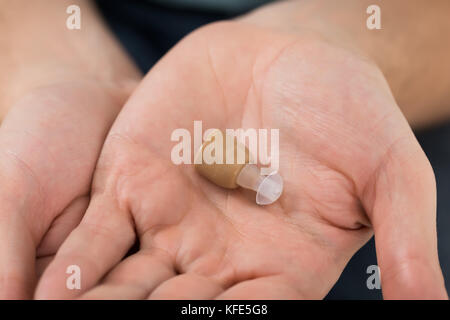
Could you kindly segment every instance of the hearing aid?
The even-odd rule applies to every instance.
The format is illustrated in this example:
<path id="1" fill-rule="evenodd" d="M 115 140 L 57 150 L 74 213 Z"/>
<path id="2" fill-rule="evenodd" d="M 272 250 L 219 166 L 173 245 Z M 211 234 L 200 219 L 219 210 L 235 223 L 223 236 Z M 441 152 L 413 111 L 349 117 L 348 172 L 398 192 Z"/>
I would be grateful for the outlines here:
<path id="1" fill-rule="evenodd" d="M 225 135 L 222 130 L 215 129 L 206 138 L 204 142 L 196 153 L 194 162 L 196 171 L 205 178 L 216 185 L 228 189 L 236 189 L 240 187 L 252 190 L 256 192 L 256 203 L 259 205 L 266 205 L 271 204 L 277 200 L 281 195 L 283 190 L 283 179 L 277 172 L 267 175 L 262 175 L 259 167 L 251 161 L 251 155 L 247 147 L 238 141 L 235 136 Z"/>

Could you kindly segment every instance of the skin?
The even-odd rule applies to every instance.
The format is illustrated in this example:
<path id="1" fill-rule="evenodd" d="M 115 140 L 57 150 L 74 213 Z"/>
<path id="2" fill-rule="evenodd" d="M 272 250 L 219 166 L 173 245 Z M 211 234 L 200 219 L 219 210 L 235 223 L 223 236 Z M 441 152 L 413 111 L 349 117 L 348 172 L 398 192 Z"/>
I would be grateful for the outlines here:
<path id="1" fill-rule="evenodd" d="M 245 18 L 253 23 L 286 32 L 295 33 L 305 28 L 324 34 L 337 45 L 345 47 L 367 57 L 374 62 L 383 73 L 403 114 L 413 128 L 424 128 L 450 119 L 450 93 L 448 89 L 450 85 L 450 61 L 448 57 L 450 53 L 450 42 L 444 41 L 450 34 L 450 23 L 447 17 L 450 10 L 450 2 L 446 0 L 433 0 L 432 6 L 427 0 L 382 0 L 376 3 L 371 0 L 342 0 L 338 1 L 320 0 L 292 0 L 265 6 Z M 367 20 L 373 13 L 369 14 L 365 10 L 375 4 L 380 8 L 381 30 L 371 30 L 366 27 Z"/>
<path id="2" fill-rule="evenodd" d="M 93 298 L 166 299 L 170 298 L 229 299 L 268 298 L 272 299 L 323 298 L 338 278 L 349 259 L 375 232 L 378 259 L 381 269 L 384 298 L 447 298 L 437 256 L 435 222 L 436 198 L 433 171 L 397 104 L 381 71 L 366 57 L 341 46 L 312 30 L 298 30 L 295 34 L 261 26 L 251 20 L 243 20 L 217 23 L 200 29 L 183 40 L 152 69 L 126 104 L 107 137 L 96 169 L 89 208 L 79 226 L 70 234 L 45 272 L 36 291 L 36 298 Z M 285 183 L 284 193 L 275 204 L 265 207 L 254 205 L 254 194 L 242 190 L 228 191 L 217 187 L 199 176 L 191 165 L 177 166 L 170 162 L 171 132 L 177 128 L 192 129 L 193 121 L 202 119 L 204 128 L 280 128 L 280 171 Z M 74 263 L 82 269 L 81 290 L 67 290 L 65 269 Z M 122 260 L 137 237 L 140 244 L 139 251 Z"/>
<path id="3" fill-rule="evenodd" d="M 321 298 L 327 293 L 352 255 L 375 232 L 384 295 L 388 298 L 447 298 L 437 257 L 435 222 L 435 189 L 433 172 L 392 95 L 382 73 L 386 76 L 398 102 L 406 97 L 385 65 L 391 59 L 367 55 L 368 47 L 341 39 L 323 25 L 317 26 L 291 13 L 305 11 L 282 4 L 266 8 L 236 22 L 215 24 L 196 31 L 169 53 L 147 76 L 130 99 L 108 135 L 98 163 L 98 154 L 115 117 L 141 77 L 103 26 L 88 1 L 81 1 L 83 25 L 90 27 L 74 32 L 55 27 L 55 21 L 65 21 L 68 1 L 0 1 L 0 30 L 12 30 L 0 38 L 0 83 L 0 111 L 3 122 L 0 131 L 0 177 L 9 182 L 0 184 L 0 298 L 29 298 L 41 273 L 59 248 L 58 254 L 44 274 L 34 295 L 39 298 Z M 191 166 L 177 167 L 170 163 L 170 134 L 174 128 L 190 128 L 200 118 L 205 127 L 272 127 L 281 129 L 281 173 L 286 183 L 283 197 L 271 207 L 256 207 L 253 194 L 241 190 L 226 192 L 196 175 Z M 67 267 L 75 263 L 82 268 L 82 291 L 66 290 Z M 354 21 L 343 15 L 332 15 L 335 10 L 324 11 L 325 1 L 314 1 L 319 7 L 308 7 L 316 18 L 342 17 L 342 21 Z M 436 120 L 446 113 L 422 99 L 415 111 L 432 106 L 425 114 Z M 136 238 L 141 242 L 138 252 L 121 261 Z M 444 88 L 446 78 L 442 68 L 433 68 Z M 445 101 L 439 91 L 419 96 Z M 402 103 L 402 112 L 414 123 L 412 115 Z M 405 70 L 395 70 L 396 76 L 412 68 L 405 64 Z M 74 230 L 89 203 L 89 207 L 80 225 Z M 439 61 L 424 55 L 419 61 Z M 91 189 L 91 180 L 96 164 L 95 179 Z M 305 28 L 297 27 L 301 19 Z"/>
<path id="4" fill-rule="evenodd" d="M 0 25 L 2 30 L 12 30 L 6 37 L 1 37 L 0 46 L 11 50 L 1 50 L 0 65 L 2 72 L 0 79 L 2 91 L 0 103 L 0 112 L 5 115 L 0 128 L 0 197 L 0 299 L 23 299 L 32 297 L 38 278 L 51 260 L 61 243 L 80 221 L 89 202 L 90 190 L 94 168 L 106 135 L 118 113 L 139 79 L 139 74 L 107 32 L 87 2 L 80 2 L 83 7 L 83 21 L 91 26 L 88 39 L 86 31 L 67 33 L 63 23 L 60 28 L 53 28 L 53 21 L 65 21 L 65 8 L 71 3 L 63 1 L 51 2 L 43 1 L 32 3 L 20 1 L 1 1 Z M 87 43 L 94 52 L 109 52 L 100 56 L 90 53 L 90 60 L 86 61 L 84 47 Z M 42 16 L 49 18 L 40 20 Z"/>

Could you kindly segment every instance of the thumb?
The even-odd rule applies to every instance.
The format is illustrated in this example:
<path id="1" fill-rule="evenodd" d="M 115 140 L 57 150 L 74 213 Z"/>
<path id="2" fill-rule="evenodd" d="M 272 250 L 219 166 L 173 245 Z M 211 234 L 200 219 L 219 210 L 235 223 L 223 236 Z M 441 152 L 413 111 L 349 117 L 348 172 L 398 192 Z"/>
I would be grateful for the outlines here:
<path id="1" fill-rule="evenodd" d="M 377 257 L 381 272 L 381 280 L 384 299 L 448 299 L 438 258 L 436 224 L 436 187 L 433 171 L 424 153 L 411 133 L 411 139 L 393 144 L 385 155 L 369 181 L 362 197 L 364 205 L 374 228 Z"/>

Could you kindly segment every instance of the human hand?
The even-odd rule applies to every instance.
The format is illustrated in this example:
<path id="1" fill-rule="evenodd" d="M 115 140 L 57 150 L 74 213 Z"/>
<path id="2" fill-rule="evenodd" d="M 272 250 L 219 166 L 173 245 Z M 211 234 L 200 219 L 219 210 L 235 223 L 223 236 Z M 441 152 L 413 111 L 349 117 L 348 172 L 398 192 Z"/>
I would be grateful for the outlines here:
<path id="1" fill-rule="evenodd" d="M 90 185 L 95 165 L 107 132 L 124 102 L 124 92 L 119 94 L 118 88 L 109 88 L 95 81 L 81 81 L 50 85 L 36 89 L 28 93 L 13 106 L 0 127 L 0 177 L 9 183 L 2 183 L 0 187 L 0 220 L 0 262 L 1 278 L 0 295 L 4 298 L 27 298 L 32 294 L 36 279 L 51 260 L 64 239 L 80 221 L 89 202 Z"/>
<path id="2" fill-rule="evenodd" d="M 445 298 L 446 294 L 437 256 L 435 222 L 435 183 L 432 168 L 398 107 L 380 70 L 370 60 L 313 32 L 299 30 L 294 34 L 254 25 L 244 20 L 210 25 L 195 32 L 182 41 L 151 70 L 119 115 L 106 140 L 96 169 L 89 208 L 79 226 L 70 234 L 45 272 L 37 288 L 36 298 L 200 298 L 204 299 L 323 298 L 338 278 L 349 259 L 375 232 L 378 259 L 381 270 L 384 298 Z M 170 159 L 172 131 L 177 128 L 191 128 L 194 120 L 202 120 L 204 128 L 280 128 L 280 173 L 284 179 L 284 193 L 275 204 L 265 207 L 258 207 L 244 190 L 228 191 L 215 186 L 198 175 L 192 166 L 175 166 Z M 65 270 L 70 264 L 81 267 L 81 290 L 67 290 Z M 121 261 L 137 237 L 140 243 L 139 251 Z"/>
<path id="3" fill-rule="evenodd" d="M 62 241 L 79 222 L 89 202 L 90 187 L 94 169 L 106 135 L 119 111 L 140 78 L 139 74 L 105 29 L 89 2 L 82 0 L 77 3 L 83 9 L 83 22 L 90 27 L 72 32 L 64 24 L 67 5 L 72 1 L 51 1 L 41 0 L 33 5 L 24 0 L 1 2 L 2 18 L 0 22 L 0 70 L 0 117 L 2 121 L 0 129 L 0 247 L 0 299 L 20 299 L 32 297 L 38 278 L 53 257 Z"/>

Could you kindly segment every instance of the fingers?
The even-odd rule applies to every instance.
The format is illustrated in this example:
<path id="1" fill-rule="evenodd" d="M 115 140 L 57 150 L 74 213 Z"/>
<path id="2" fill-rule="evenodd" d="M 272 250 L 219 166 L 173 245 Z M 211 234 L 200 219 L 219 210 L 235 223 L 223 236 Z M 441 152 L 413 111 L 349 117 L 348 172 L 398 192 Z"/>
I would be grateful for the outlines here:
<path id="1" fill-rule="evenodd" d="M 47 267 L 51 262 L 58 249 L 70 233 L 80 222 L 87 208 L 89 201 L 89 196 L 83 196 L 76 199 L 55 219 L 47 232 L 44 236 L 36 251 L 36 275 L 38 279 L 40 278 Z"/>
<path id="2" fill-rule="evenodd" d="M 35 257 L 35 244 L 29 231 L 20 213 L 8 210 L 8 207 L 3 204 L 0 210 L 0 300 L 7 299 L 28 299 L 32 297 L 32 293 L 35 283 L 35 269 L 34 265 Z"/>
<path id="3" fill-rule="evenodd" d="M 54 257 L 54 255 L 49 255 L 44 257 L 38 258 L 36 258 L 35 264 L 35 268 L 36 272 L 35 273 L 38 280 L 42 275 L 47 267 L 52 261 Z"/>
<path id="4" fill-rule="evenodd" d="M 176 300 L 195 299 L 211 299 L 219 295 L 223 290 L 221 286 L 212 279 L 195 274 L 188 274 L 179 275 L 165 282 L 149 295 L 149 299 L 154 300 L 163 300 L 172 299 Z"/>
<path id="5" fill-rule="evenodd" d="M 391 299 L 432 299 L 447 298 L 442 275 L 438 260 L 436 230 L 436 190 L 434 177 L 431 166 L 416 141 L 411 139 L 415 143 L 410 143 L 403 145 L 398 144 L 391 148 L 385 159 L 378 168 L 367 188 L 364 201 L 374 228 L 378 261 L 381 271 L 381 279 L 384 298 Z"/>
<path id="6" fill-rule="evenodd" d="M 142 250 L 135 254 L 127 258 L 111 271 L 102 283 L 81 296 L 80 299 L 145 299 L 155 288 L 168 279 L 176 276 L 172 259 L 166 253 L 156 250 Z"/>
<path id="7" fill-rule="evenodd" d="M 1 153 L 0 158 L 0 277 L 0 299 L 24 299 L 31 298 L 36 279 L 34 265 L 36 244 L 41 235 L 39 231 L 46 224 L 45 219 L 31 219 L 40 213 L 39 190 L 35 181 L 30 173 L 18 158 Z"/>
<path id="8" fill-rule="evenodd" d="M 47 225 L 47 221 L 45 217 L 37 219 L 42 211 L 39 183 L 26 163 L 19 158 L 4 145 L 5 135 L 1 133 L 0 138 L 0 262 L 0 299 L 20 299 L 31 298 L 35 280 L 35 273 L 34 266 L 36 245 Z"/>
<path id="9" fill-rule="evenodd" d="M 36 252 L 37 258 L 43 257 L 55 254 L 60 246 L 70 233 L 80 222 L 89 204 L 89 196 L 84 196 L 76 199 L 53 221 L 48 231 L 47 231 L 38 247 Z"/>
<path id="10" fill-rule="evenodd" d="M 114 199 L 109 199 L 105 195 L 93 198 L 84 218 L 80 224 L 69 236 L 59 249 L 54 259 L 45 271 L 38 285 L 36 292 L 36 298 L 41 299 L 70 299 L 80 295 L 97 283 L 126 253 L 133 243 L 135 238 L 133 226 L 129 214 L 119 209 Z M 69 266 L 79 266 L 81 289 L 70 289 L 67 285 L 67 280 L 70 275 L 66 273 Z"/>
<path id="11" fill-rule="evenodd" d="M 241 300 L 250 299 L 265 300 L 269 299 L 276 300 L 300 299 L 302 298 L 315 299 L 324 298 L 322 297 L 302 297 L 300 293 L 293 288 L 292 284 L 290 285 L 282 276 L 271 276 L 269 277 L 265 277 L 244 281 L 235 285 L 218 296 L 217 299 L 224 300 Z"/>

